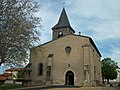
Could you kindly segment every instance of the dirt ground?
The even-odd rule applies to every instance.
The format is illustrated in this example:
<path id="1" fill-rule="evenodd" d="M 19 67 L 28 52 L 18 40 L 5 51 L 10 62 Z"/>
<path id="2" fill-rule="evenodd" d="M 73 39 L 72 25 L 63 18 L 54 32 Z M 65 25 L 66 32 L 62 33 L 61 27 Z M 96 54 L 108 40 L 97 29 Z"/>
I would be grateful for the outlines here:
<path id="1" fill-rule="evenodd" d="M 78 88 L 58 88 L 46 89 L 49 90 L 120 90 L 120 87 L 82 87 Z"/>

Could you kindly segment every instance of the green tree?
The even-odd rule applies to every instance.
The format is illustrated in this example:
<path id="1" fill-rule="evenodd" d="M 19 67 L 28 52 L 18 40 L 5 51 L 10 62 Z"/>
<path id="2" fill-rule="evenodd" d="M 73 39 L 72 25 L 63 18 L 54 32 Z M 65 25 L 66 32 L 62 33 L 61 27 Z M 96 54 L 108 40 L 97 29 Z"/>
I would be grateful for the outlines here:
<path id="1" fill-rule="evenodd" d="M 40 34 L 38 27 L 41 27 L 41 21 L 40 17 L 35 16 L 35 12 L 36 14 L 39 10 L 39 6 L 41 5 L 36 4 L 38 3 L 32 0 L 0 0 L 0 66 L 3 63 L 5 63 L 9 65 L 10 66 L 21 66 L 24 61 L 25 63 L 28 57 L 28 52 L 29 48 L 33 47 L 35 45 L 34 43 L 39 41 L 41 39 L 38 37 Z"/>
<path id="2" fill-rule="evenodd" d="M 109 85 L 109 80 L 111 79 L 112 80 L 117 78 L 117 71 L 116 70 L 118 66 L 117 67 L 117 62 L 114 61 L 110 58 L 104 58 L 102 61 L 102 70 L 103 82 L 105 78 L 106 80 L 107 78 L 107 82 Z"/>

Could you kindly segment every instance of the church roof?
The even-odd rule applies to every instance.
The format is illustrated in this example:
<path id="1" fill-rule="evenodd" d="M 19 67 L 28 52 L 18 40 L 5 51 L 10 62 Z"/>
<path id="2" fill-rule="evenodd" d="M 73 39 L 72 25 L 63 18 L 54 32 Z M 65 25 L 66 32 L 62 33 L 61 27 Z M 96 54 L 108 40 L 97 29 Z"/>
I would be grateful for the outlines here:
<path id="1" fill-rule="evenodd" d="M 74 31 L 71 26 L 67 15 L 65 9 L 63 8 L 62 12 L 59 19 L 57 24 L 51 29 L 54 29 L 64 27 L 69 27 Z"/>

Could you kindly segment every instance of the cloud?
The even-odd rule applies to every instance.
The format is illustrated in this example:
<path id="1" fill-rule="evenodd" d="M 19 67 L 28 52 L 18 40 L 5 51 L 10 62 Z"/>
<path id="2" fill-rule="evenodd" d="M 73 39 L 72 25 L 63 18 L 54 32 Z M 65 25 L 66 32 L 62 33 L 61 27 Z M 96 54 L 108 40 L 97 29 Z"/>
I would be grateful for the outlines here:
<path id="1" fill-rule="evenodd" d="M 118 63 L 119 67 L 120 65 L 120 47 L 113 47 L 112 50 L 111 56 L 113 59 L 114 60 Z"/>
<path id="2" fill-rule="evenodd" d="M 76 16 L 77 16 L 76 20 L 72 20 L 72 22 L 75 21 L 81 26 L 83 27 L 83 30 L 81 31 L 85 32 L 83 31 L 85 28 L 85 31 L 92 32 L 93 32 L 93 37 L 96 37 L 96 40 L 102 40 L 112 38 L 120 38 L 120 29 L 119 31 L 120 27 L 120 15 L 119 17 L 120 11 L 119 13 L 120 9 L 120 1 L 118 0 L 117 1 L 117 2 L 113 0 L 110 1 L 112 2 L 109 2 L 105 0 L 80 0 L 75 2 L 72 0 L 70 5 L 73 5 L 75 9 L 72 14 Z M 70 11 L 74 8 L 69 8 L 71 9 Z M 75 25 L 75 27 L 79 27 L 77 26 Z"/>
<path id="3" fill-rule="evenodd" d="M 70 13 L 74 13 L 76 15 L 87 17 L 97 17 L 105 19 L 120 17 L 118 14 L 120 9 L 119 7 L 120 5 L 120 0 L 110 0 L 109 2 L 106 0 L 74 0 L 76 1 L 72 0 L 66 0 L 66 4 L 67 8 L 70 8 L 68 9 L 73 11 Z"/>
<path id="4" fill-rule="evenodd" d="M 97 43 L 97 46 L 100 46 L 98 48 L 100 51 L 102 55 L 102 59 L 106 57 L 111 57 L 116 63 L 117 61 L 119 66 L 120 66 L 120 62 L 119 58 L 120 54 L 120 42 L 119 44 L 120 40 L 120 39 L 106 39 L 108 40 L 99 41 L 95 42 Z"/>
<path id="5" fill-rule="evenodd" d="M 115 45 L 120 45 L 119 43 L 120 39 L 120 6 L 120 0 L 109 0 L 111 1 L 105 0 L 65 0 L 66 4 L 65 3 L 65 8 L 71 25 L 76 32 L 80 32 L 84 35 L 88 35 L 88 36 L 92 37 L 103 56 L 104 57 L 112 56 L 112 57 L 117 59 L 115 60 L 119 60 L 118 56 L 119 56 L 120 47 Z M 42 24 L 44 29 L 45 30 L 41 32 L 41 42 L 43 43 L 48 41 L 51 40 L 52 35 L 51 37 L 52 32 L 51 28 L 57 23 L 59 17 L 63 6 L 62 3 L 65 1 L 63 0 L 41 0 L 42 6 L 39 13 L 37 14 L 40 15 L 42 18 Z"/>
<path id="6" fill-rule="evenodd" d="M 91 30 L 95 33 L 97 33 L 92 36 L 96 37 L 96 40 L 100 40 L 113 39 L 120 39 L 120 29 L 119 31 L 120 27 L 120 20 L 116 20 L 118 21 L 108 22 L 102 23 L 101 25 L 97 25 L 91 28 Z"/>

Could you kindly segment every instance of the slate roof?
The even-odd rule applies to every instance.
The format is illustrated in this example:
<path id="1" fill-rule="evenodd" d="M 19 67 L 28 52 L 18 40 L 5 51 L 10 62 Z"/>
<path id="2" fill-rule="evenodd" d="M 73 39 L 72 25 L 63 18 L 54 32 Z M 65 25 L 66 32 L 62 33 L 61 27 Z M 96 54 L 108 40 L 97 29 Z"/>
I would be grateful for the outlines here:
<path id="1" fill-rule="evenodd" d="M 63 27 L 69 27 L 70 28 L 75 32 L 72 28 L 69 21 L 68 17 L 64 8 L 63 9 L 58 22 L 52 29 L 55 29 Z"/>

